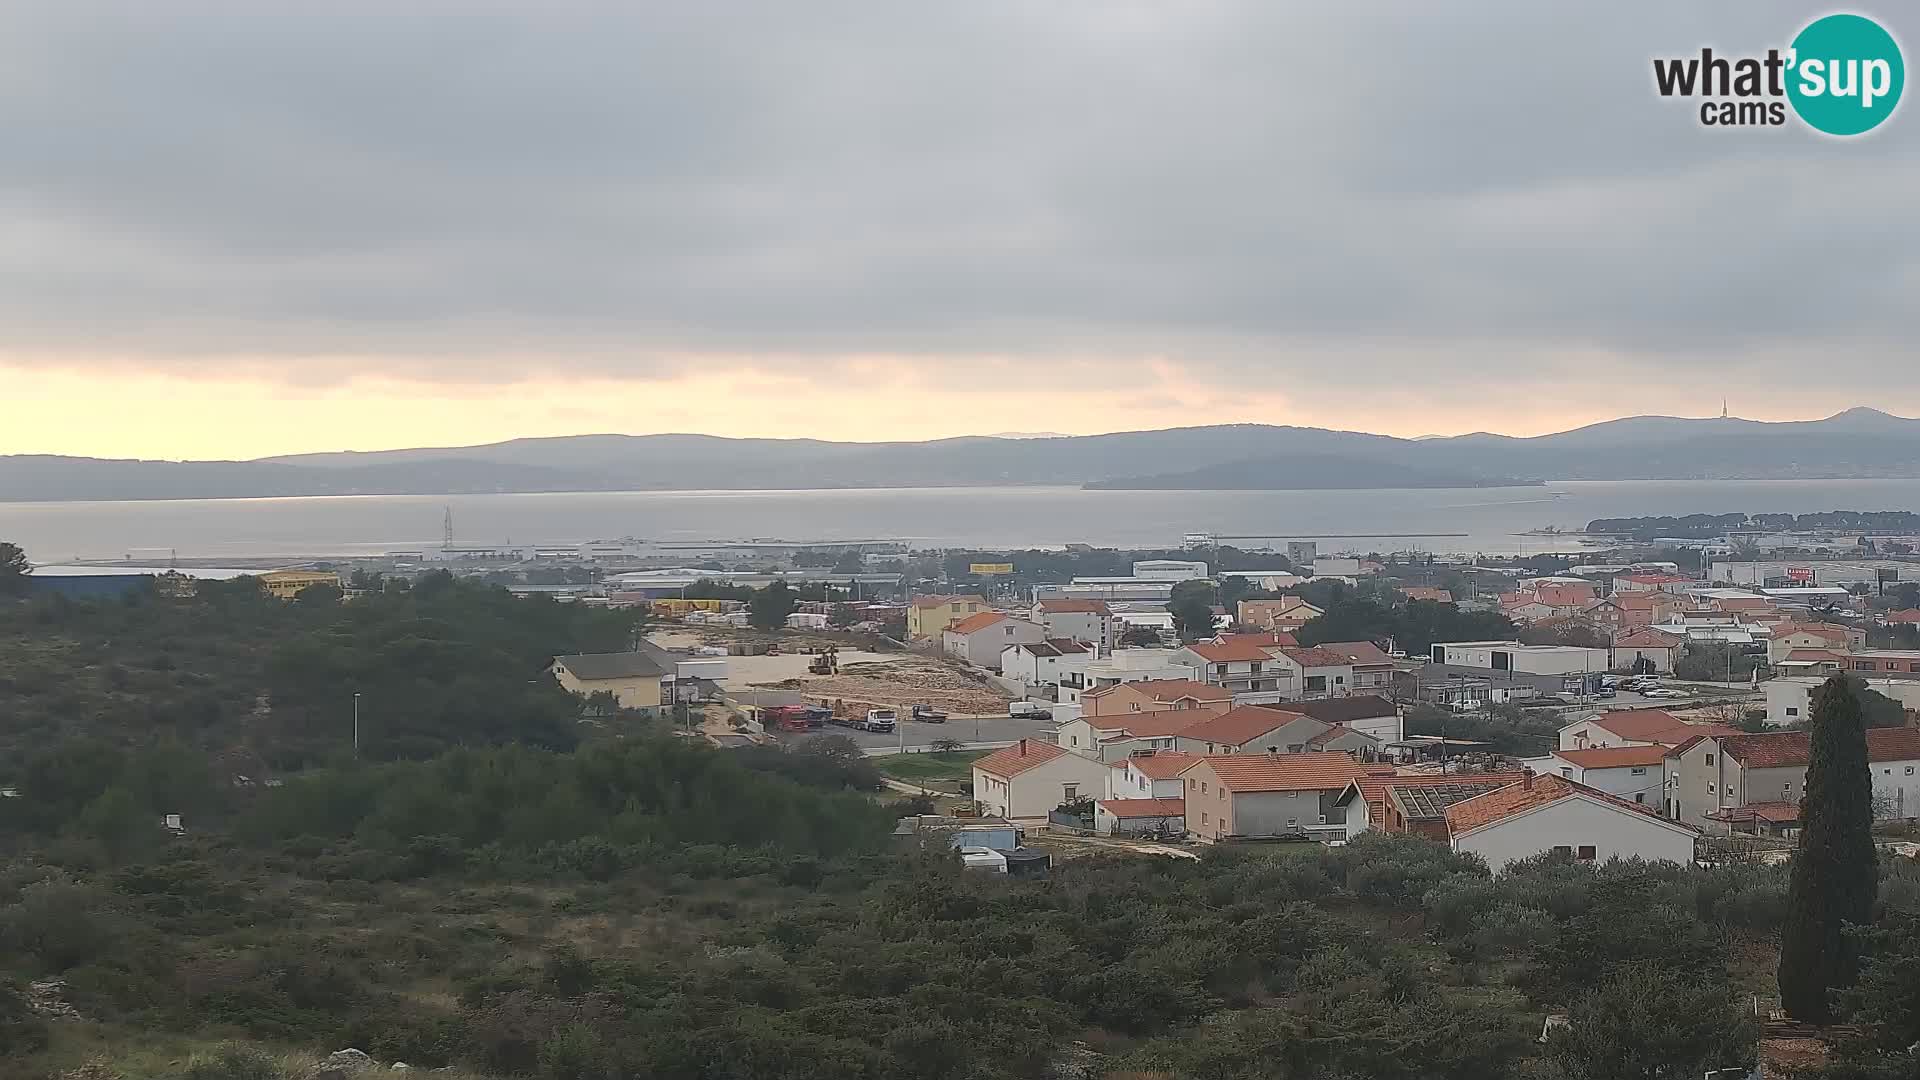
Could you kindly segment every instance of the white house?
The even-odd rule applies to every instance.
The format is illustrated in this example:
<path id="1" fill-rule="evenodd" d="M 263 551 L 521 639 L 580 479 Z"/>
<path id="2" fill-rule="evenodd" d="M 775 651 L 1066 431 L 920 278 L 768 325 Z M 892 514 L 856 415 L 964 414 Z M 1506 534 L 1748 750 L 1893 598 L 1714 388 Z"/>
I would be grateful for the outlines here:
<path id="1" fill-rule="evenodd" d="M 1639 663 L 1644 660 L 1654 673 L 1669 673 L 1684 646 L 1685 638 L 1647 627 L 1616 637 L 1613 643 L 1613 669 L 1618 670 L 1639 670 Z"/>
<path id="2" fill-rule="evenodd" d="M 1280 646 L 1263 645 L 1252 639 L 1266 635 L 1227 635 L 1213 641 L 1195 642 L 1173 652 L 1170 660 L 1189 669 L 1186 677 L 1228 690 L 1236 695 L 1257 693 L 1270 695 L 1269 700 L 1282 700 L 1299 695 L 1294 667 L 1275 658 Z"/>
<path id="3" fill-rule="evenodd" d="M 1179 836 L 1185 833 L 1184 799 L 1180 797 L 1164 798 L 1098 800 L 1095 805 L 1095 832 L 1100 835 L 1128 835 L 1157 834 Z"/>
<path id="4" fill-rule="evenodd" d="M 1173 650 L 1153 648 L 1121 648 L 1104 657 L 1090 660 L 1085 669 L 1081 688 L 1063 687 L 1060 700 L 1064 702 L 1078 701 L 1084 694 L 1124 683 L 1169 680 L 1189 680 L 1193 674 L 1192 668 L 1172 663 Z"/>
<path id="5" fill-rule="evenodd" d="M 1105 791 L 1111 767 L 1094 758 L 1070 752 L 1052 744 L 1024 738 L 973 763 L 973 797 L 990 814 L 1013 819 L 1043 818 L 1062 803 L 1100 797 Z"/>
<path id="6" fill-rule="evenodd" d="M 1112 799 L 1178 798 L 1184 794 L 1179 774 L 1198 759 L 1196 755 L 1174 751 L 1140 751 L 1120 761 L 1111 764 L 1106 797 Z"/>
<path id="7" fill-rule="evenodd" d="M 1088 643 L 1100 656 L 1112 652 L 1118 640 L 1117 621 L 1106 601 L 1064 598 L 1050 598 L 1037 601 L 1030 614 L 1032 621 L 1044 626 L 1048 640 L 1068 639 Z"/>
<path id="8" fill-rule="evenodd" d="M 1767 723 L 1771 726 L 1785 726 L 1804 721 L 1809 716 L 1812 696 L 1825 681 L 1825 677 L 1803 676 L 1780 676 L 1759 684 L 1767 699 Z M 1866 672 L 1854 672 L 1862 677 L 1870 689 L 1899 703 L 1907 710 L 1920 710 L 1920 680 L 1901 678 L 1874 678 Z"/>
<path id="9" fill-rule="evenodd" d="M 1563 750 L 1627 746 L 1676 746 L 1698 735 L 1739 734 L 1738 730 L 1723 724 L 1691 724 L 1662 709 L 1643 708 L 1612 710 L 1569 723 L 1559 730 L 1558 747 Z"/>
<path id="10" fill-rule="evenodd" d="M 1612 663 L 1609 649 L 1553 645 L 1526 645 L 1514 640 L 1434 643 L 1431 647 L 1431 658 L 1434 663 L 1499 671 L 1510 671 L 1540 675 L 1561 675 L 1609 671 Z"/>
<path id="11" fill-rule="evenodd" d="M 1496 874 L 1513 862 L 1549 852 L 1565 855 L 1583 862 L 1602 862 L 1615 858 L 1692 864 L 1698 829 L 1657 815 L 1651 807 L 1629 802 L 1560 776 L 1529 776 L 1518 783 L 1448 805 L 1445 814 L 1450 846 L 1457 852 L 1478 854 Z"/>
<path id="12" fill-rule="evenodd" d="M 1665 756 L 1669 748 L 1662 745 L 1635 745 L 1554 751 L 1544 758 L 1530 760 L 1526 763 L 1530 769 L 1543 775 L 1557 775 L 1637 804 L 1658 807 L 1662 806 L 1665 777 Z"/>
<path id="13" fill-rule="evenodd" d="M 943 652 L 972 665 L 997 671 L 1004 651 L 1010 645 L 1042 642 L 1046 639 L 1046 631 L 1038 624 L 990 611 L 976 614 L 950 624 L 941 633 Z"/>
<path id="14" fill-rule="evenodd" d="M 1092 655 L 1092 648 L 1070 639 L 1051 639 L 1045 641 L 1007 645 L 999 658 L 999 670 L 1005 678 L 1018 681 L 1028 688 L 1039 686 L 1060 686 L 1070 682 L 1078 686 Z"/>

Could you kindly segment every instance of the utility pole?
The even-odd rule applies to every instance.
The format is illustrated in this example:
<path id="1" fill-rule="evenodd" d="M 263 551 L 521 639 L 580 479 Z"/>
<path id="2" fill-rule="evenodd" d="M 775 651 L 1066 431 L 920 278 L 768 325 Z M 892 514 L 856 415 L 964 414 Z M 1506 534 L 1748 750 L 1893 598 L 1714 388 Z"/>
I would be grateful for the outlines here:
<path id="1" fill-rule="evenodd" d="M 352 696 L 353 708 L 352 743 L 354 757 L 358 759 L 360 748 L 360 704 L 361 692 L 355 691 Z"/>

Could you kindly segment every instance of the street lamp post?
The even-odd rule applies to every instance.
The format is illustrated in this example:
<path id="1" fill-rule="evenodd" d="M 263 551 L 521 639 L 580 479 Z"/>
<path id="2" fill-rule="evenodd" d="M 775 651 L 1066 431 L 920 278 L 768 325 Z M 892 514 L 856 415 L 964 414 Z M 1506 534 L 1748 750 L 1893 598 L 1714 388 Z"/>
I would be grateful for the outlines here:
<path id="1" fill-rule="evenodd" d="M 356 691 L 352 694 L 353 704 L 352 744 L 354 757 L 358 758 L 360 747 L 360 692 Z"/>

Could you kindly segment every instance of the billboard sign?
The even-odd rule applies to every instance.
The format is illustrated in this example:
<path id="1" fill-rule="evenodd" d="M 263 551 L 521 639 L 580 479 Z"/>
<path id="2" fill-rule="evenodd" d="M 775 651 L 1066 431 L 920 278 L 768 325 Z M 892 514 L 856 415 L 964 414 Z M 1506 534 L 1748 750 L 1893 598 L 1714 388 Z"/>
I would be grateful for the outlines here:
<path id="1" fill-rule="evenodd" d="M 1814 570 L 1810 567 L 1788 567 L 1786 576 L 1792 581 L 1804 583 L 1811 583 L 1814 578 Z"/>

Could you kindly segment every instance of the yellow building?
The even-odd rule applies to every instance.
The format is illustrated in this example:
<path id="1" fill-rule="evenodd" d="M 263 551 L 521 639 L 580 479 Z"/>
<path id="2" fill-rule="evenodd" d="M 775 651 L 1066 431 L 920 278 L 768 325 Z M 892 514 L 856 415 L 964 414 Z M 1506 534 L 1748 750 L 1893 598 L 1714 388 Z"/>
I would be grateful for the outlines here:
<path id="1" fill-rule="evenodd" d="M 315 585 L 329 585 L 339 589 L 342 583 L 338 574 L 333 572 L 288 569 L 271 571 L 257 576 L 263 589 L 274 597 L 285 600 L 295 599 L 302 589 Z"/>
<path id="2" fill-rule="evenodd" d="M 949 623 L 991 610 L 986 600 L 977 594 L 915 596 L 907 611 L 907 632 L 910 640 L 938 639 Z"/>
<path id="3" fill-rule="evenodd" d="M 549 669 L 563 689 L 584 698 L 600 692 L 612 693 L 621 708 L 655 711 L 663 705 L 662 678 L 668 673 L 654 657 L 646 652 L 555 656 Z"/>

